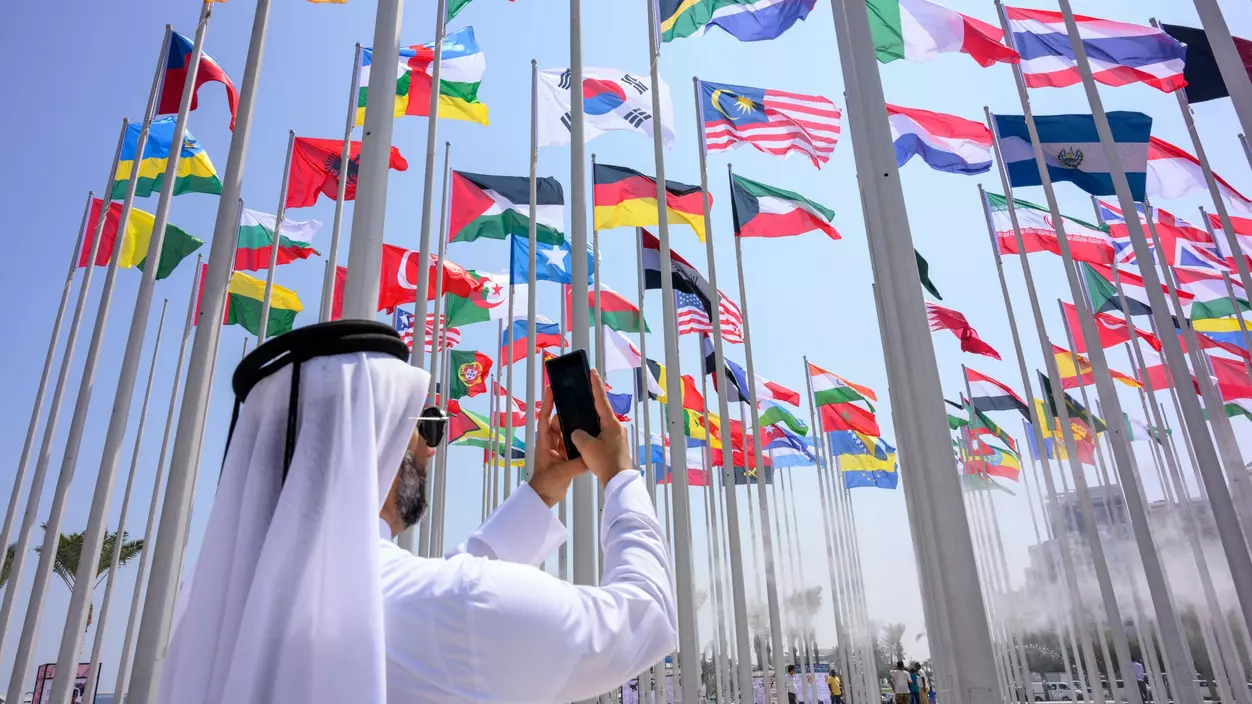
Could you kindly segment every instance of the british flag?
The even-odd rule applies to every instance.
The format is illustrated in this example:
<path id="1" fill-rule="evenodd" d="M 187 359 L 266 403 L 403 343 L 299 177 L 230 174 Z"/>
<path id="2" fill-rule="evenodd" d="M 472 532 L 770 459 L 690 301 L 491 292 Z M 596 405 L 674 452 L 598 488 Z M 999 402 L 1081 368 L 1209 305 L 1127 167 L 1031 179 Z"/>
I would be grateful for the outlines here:
<path id="1" fill-rule="evenodd" d="M 765 153 L 784 156 L 794 151 L 807 155 L 817 169 L 830 160 L 840 135 L 841 110 L 826 98 L 780 91 L 701 81 L 700 85 L 701 115 L 705 133 L 706 148 L 709 153 L 733 148 L 744 142 Z"/>
<path id="2" fill-rule="evenodd" d="M 691 293 L 675 290 L 675 299 L 677 311 L 678 331 L 680 335 L 694 333 L 713 334 L 712 322 L 702 299 Z M 742 313 L 736 304 L 719 295 L 720 318 L 723 341 L 738 344 L 743 344 L 743 328 Z"/>
<path id="3" fill-rule="evenodd" d="M 1220 270 L 1225 267 L 1220 251 L 1208 231 L 1153 205 L 1150 209 L 1153 227 L 1160 242 L 1166 263 L 1170 266 L 1189 266 Z M 1117 261 L 1123 263 L 1137 264 L 1135 255 L 1122 211 L 1114 205 L 1101 200 L 1099 204 L 1101 216 L 1107 226 L 1115 248 Z M 1155 251 L 1147 225 L 1144 205 L 1135 203 L 1150 248 Z"/>

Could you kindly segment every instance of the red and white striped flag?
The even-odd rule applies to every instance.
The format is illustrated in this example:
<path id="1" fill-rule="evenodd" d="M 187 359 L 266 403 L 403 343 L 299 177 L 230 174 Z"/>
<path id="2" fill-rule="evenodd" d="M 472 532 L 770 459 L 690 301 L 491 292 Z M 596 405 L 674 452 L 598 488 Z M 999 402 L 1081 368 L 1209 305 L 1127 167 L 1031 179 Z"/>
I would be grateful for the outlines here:
<path id="1" fill-rule="evenodd" d="M 679 334 L 701 333 L 711 335 L 713 331 L 712 322 L 700 298 L 693 294 L 682 291 L 675 290 Z M 742 344 L 744 340 L 743 333 L 742 313 L 738 306 L 726 298 L 719 296 L 720 319 L 722 330 L 723 342 Z"/>
<path id="2" fill-rule="evenodd" d="M 461 331 L 455 327 L 445 327 L 445 320 L 443 316 L 440 316 L 440 329 L 441 337 L 444 337 L 445 346 L 441 346 L 439 350 L 455 348 L 461 342 Z M 425 348 L 428 353 L 434 351 L 434 313 L 428 313 L 426 321 Z M 408 343 L 411 347 L 411 333 Z"/>
<path id="3" fill-rule="evenodd" d="M 734 148 L 744 142 L 765 153 L 784 156 L 794 151 L 808 155 L 815 167 L 819 168 L 831 158 L 840 134 L 841 109 L 825 97 L 701 81 L 700 85 L 701 103 L 701 118 L 705 131 L 706 149 L 710 153 Z"/>

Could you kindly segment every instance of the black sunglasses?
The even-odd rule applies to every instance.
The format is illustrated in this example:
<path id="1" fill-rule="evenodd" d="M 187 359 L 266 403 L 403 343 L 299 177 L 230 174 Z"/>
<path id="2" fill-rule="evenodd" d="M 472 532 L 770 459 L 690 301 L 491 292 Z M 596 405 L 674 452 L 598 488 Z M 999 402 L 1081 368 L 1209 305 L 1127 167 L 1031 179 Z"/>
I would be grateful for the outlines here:
<path id="1" fill-rule="evenodd" d="M 417 426 L 417 431 L 428 447 L 436 447 L 443 442 L 449 417 L 443 410 L 436 406 L 431 406 L 424 409 L 420 415 Z"/>

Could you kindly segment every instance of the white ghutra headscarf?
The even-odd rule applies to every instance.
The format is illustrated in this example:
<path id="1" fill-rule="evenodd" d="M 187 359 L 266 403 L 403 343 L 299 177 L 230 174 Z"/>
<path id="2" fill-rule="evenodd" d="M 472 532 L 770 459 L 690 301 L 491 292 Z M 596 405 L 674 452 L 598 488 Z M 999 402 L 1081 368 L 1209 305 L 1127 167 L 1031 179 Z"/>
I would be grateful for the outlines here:
<path id="1" fill-rule="evenodd" d="M 427 395 L 430 375 L 393 356 L 370 351 L 309 359 L 300 363 L 294 452 L 285 482 L 282 478 L 293 367 L 289 364 L 258 383 L 248 394 L 234 428 L 198 562 L 182 593 L 161 676 L 159 700 L 162 704 L 246 704 L 276 702 L 307 704 L 383 704 L 386 700 L 386 658 L 379 556 L 379 512 L 394 480 Z"/>

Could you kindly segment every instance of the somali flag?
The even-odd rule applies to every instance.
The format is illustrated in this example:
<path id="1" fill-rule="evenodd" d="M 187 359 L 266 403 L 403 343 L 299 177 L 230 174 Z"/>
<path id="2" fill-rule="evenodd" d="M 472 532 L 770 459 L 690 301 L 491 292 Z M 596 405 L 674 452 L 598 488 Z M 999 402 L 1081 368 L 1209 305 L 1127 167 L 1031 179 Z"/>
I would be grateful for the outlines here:
<path id="1" fill-rule="evenodd" d="M 805 20 L 817 0 L 654 0 L 657 4 L 663 43 L 690 36 L 698 32 L 706 32 L 713 26 L 719 27 L 741 41 L 759 41 L 775 39 L 797 22 Z"/>
<path id="2" fill-rule="evenodd" d="M 1100 143 L 1093 115 L 1074 115 L 1034 116 L 1049 175 L 1053 182 L 1068 181 L 1091 195 L 1114 195 L 1115 191 L 1107 157 Z M 1129 183 L 1134 201 L 1142 201 L 1145 197 L 1148 150 L 1152 120 L 1147 114 L 1115 110 L 1107 115 L 1113 138 Z M 1042 185 L 1024 116 L 994 115 L 1001 151 L 1013 187 Z"/>

